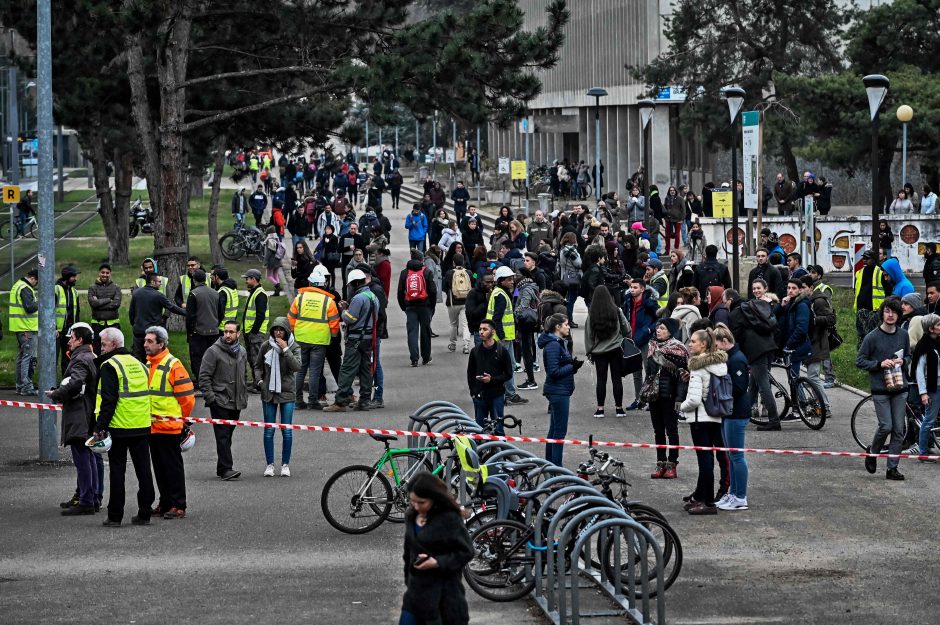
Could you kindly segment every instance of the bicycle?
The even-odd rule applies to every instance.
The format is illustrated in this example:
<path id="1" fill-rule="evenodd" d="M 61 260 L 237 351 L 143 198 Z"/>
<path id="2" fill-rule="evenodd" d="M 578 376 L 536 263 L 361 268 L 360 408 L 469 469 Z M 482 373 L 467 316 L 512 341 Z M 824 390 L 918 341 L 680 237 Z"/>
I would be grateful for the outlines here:
<path id="1" fill-rule="evenodd" d="M 25 223 L 21 230 L 18 222 L 18 218 L 14 217 L 12 222 L 10 220 L 0 223 L 0 241 L 9 241 L 11 233 L 11 228 L 18 233 L 17 238 L 27 237 L 37 238 L 38 223 L 35 215 L 33 213 Z"/>
<path id="2" fill-rule="evenodd" d="M 219 243 L 223 257 L 229 260 L 239 260 L 247 254 L 255 255 L 260 262 L 264 262 L 264 235 L 261 230 L 253 226 L 248 226 L 239 221 L 234 227 L 232 231 L 220 237 Z"/>
<path id="3" fill-rule="evenodd" d="M 856 442 L 863 450 L 868 451 L 878 427 L 878 420 L 874 410 L 873 395 L 868 395 L 857 404 L 851 416 L 851 428 L 853 436 Z M 905 433 L 902 447 L 906 454 L 913 445 L 918 445 L 919 434 L 924 415 L 924 410 L 918 396 L 914 400 L 910 394 L 905 403 Z M 929 447 L 935 449 L 939 447 L 937 438 L 940 433 L 940 426 L 931 429 L 928 439 Z M 888 453 L 889 448 L 887 442 L 879 453 Z M 919 445 L 917 451 L 912 453 L 919 453 Z"/>
<path id="4" fill-rule="evenodd" d="M 818 390 L 810 382 L 805 376 L 793 377 L 790 368 L 789 356 L 771 363 L 770 382 L 780 420 L 785 421 L 800 419 L 812 430 L 821 430 L 825 424 L 827 413 L 823 399 Z M 768 410 L 764 405 L 762 395 L 756 391 L 750 417 L 750 422 L 759 425 L 769 424 Z M 785 370 L 790 389 L 788 389 L 773 376 L 771 371 L 775 368 Z M 792 397 L 797 397 L 799 401 L 794 402 Z"/>
<path id="5" fill-rule="evenodd" d="M 387 520 L 397 523 L 403 522 L 408 503 L 407 484 L 418 474 L 426 471 L 439 476 L 444 470 L 444 465 L 440 461 L 440 447 L 434 442 L 426 446 L 405 448 L 391 448 L 389 443 L 398 439 L 395 435 L 369 434 L 373 439 L 384 444 L 384 451 L 373 466 L 351 465 L 339 470 L 328 479 L 321 494 L 321 508 L 326 519 L 337 530 L 351 534 L 362 534 L 372 531 Z"/>

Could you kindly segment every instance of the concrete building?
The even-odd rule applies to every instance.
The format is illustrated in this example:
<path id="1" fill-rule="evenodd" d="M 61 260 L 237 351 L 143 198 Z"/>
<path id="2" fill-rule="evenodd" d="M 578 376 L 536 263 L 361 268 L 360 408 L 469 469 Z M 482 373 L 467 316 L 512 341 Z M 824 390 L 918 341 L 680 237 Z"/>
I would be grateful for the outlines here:
<path id="1" fill-rule="evenodd" d="M 644 96 L 644 85 L 635 80 L 625 66 L 646 64 L 668 48 L 668 41 L 663 35 L 664 18 L 671 12 L 670 0 L 578 0 L 570 5 L 571 19 L 565 30 L 566 40 L 556 68 L 543 73 L 543 93 L 530 103 L 533 131 L 529 136 L 530 168 L 549 163 L 554 159 L 583 160 L 592 167 L 595 159 L 594 99 L 585 95 L 589 88 L 598 87 L 606 89 L 609 95 L 601 99 L 599 108 L 601 157 L 605 171 L 605 190 L 623 191 L 627 181 L 642 163 L 642 135 L 640 117 L 636 102 Z M 713 168 L 710 155 L 694 137 L 682 137 L 678 131 L 678 106 L 685 96 L 676 89 L 665 89 L 658 95 L 651 128 L 650 181 L 661 186 L 673 183 L 689 183 L 693 189 L 700 189 Z M 524 137 L 518 125 L 502 130 L 492 125 L 488 128 L 489 156 L 523 160 L 525 150 Z M 532 29 L 545 25 L 547 0 L 520 0 L 519 4 L 526 14 L 525 29 Z"/>

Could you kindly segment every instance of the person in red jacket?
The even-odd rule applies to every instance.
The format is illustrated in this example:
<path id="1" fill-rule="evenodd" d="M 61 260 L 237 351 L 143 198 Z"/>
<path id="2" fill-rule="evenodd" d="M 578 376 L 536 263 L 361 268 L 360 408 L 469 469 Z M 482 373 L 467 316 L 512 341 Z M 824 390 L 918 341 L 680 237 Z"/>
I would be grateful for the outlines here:
<path id="1" fill-rule="evenodd" d="M 374 267 L 386 293 L 390 293 L 391 265 L 389 258 L 391 252 L 387 249 L 381 249 L 376 252 L 376 258 Z"/>

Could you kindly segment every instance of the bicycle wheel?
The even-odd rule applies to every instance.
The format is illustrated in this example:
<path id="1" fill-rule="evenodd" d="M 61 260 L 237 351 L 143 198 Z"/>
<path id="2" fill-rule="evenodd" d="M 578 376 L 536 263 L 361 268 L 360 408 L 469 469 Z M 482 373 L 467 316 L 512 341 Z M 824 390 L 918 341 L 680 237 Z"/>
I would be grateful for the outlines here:
<path id="1" fill-rule="evenodd" d="M 788 414 L 790 408 L 789 393 L 781 383 L 771 376 L 770 381 L 771 389 L 774 399 L 778 416 L 782 417 Z M 769 423 L 769 417 L 767 408 L 764 404 L 761 392 L 755 392 L 754 403 L 751 409 L 750 422 L 757 425 L 764 425 Z"/>
<path id="2" fill-rule="evenodd" d="M 403 523 L 405 519 L 405 514 L 410 504 L 408 489 L 410 483 L 419 473 L 430 472 L 434 469 L 426 456 L 419 453 L 408 453 L 392 456 L 389 461 L 395 465 L 395 471 L 387 464 L 382 467 L 384 474 L 391 486 L 393 493 L 390 511 L 387 520 L 394 523 Z M 395 485 L 395 475 L 397 471 L 399 485 Z"/>
<path id="3" fill-rule="evenodd" d="M 668 523 L 666 517 L 656 509 L 650 506 L 637 502 L 628 502 L 623 504 L 624 508 L 633 518 L 650 516 L 659 519 L 665 523 Z"/>
<path id="4" fill-rule="evenodd" d="M 37 238 L 38 230 L 38 225 L 36 219 L 31 219 L 27 225 L 28 227 L 27 231 L 27 235 L 35 240 Z"/>
<path id="5" fill-rule="evenodd" d="M 869 395 L 861 400 L 856 406 L 852 414 L 850 423 L 853 437 L 856 442 L 863 450 L 867 451 L 873 440 L 878 427 L 878 420 L 876 414 L 873 400 L 873 396 Z M 879 453 L 889 453 L 889 438 L 885 442 Z M 905 439 L 906 437 L 907 423 L 909 420 L 909 413 L 908 417 L 905 421 Z"/>
<path id="6" fill-rule="evenodd" d="M 656 517 L 644 516 L 636 516 L 635 520 L 651 532 L 662 550 L 664 590 L 668 589 L 678 577 L 681 570 L 683 559 L 682 547 L 678 535 L 669 524 Z M 622 592 L 628 592 L 626 581 L 628 573 L 627 566 L 635 566 L 634 575 L 638 582 L 643 557 L 648 560 L 649 579 L 652 583 L 649 596 L 655 596 L 660 590 L 655 584 L 656 579 L 654 550 L 647 544 L 645 551 L 640 549 L 639 541 L 634 535 L 633 562 L 629 562 L 629 547 L 627 534 L 622 531 L 620 540 L 621 562 Z M 607 576 L 612 577 L 614 570 L 613 541 L 607 540 L 602 560 Z M 638 583 L 634 593 L 637 598 L 642 597 L 642 589 Z"/>
<path id="7" fill-rule="evenodd" d="M 321 508 L 326 519 L 337 530 L 351 534 L 362 534 L 374 530 L 388 517 L 392 503 L 392 489 L 386 477 L 374 468 L 362 465 L 353 465 L 342 469 L 329 478 L 324 487 L 321 496 Z"/>
<path id="8" fill-rule="evenodd" d="M 827 413 L 824 401 L 818 390 L 804 377 L 799 377 L 794 382 L 794 397 L 795 411 L 802 421 L 811 429 L 820 430 L 825 424 Z"/>
<path id="9" fill-rule="evenodd" d="M 0 241 L 9 241 L 12 225 L 10 221 L 4 221 L 0 223 Z"/>
<path id="10" fill-rule="evenodd" d="M 219 243 L 223 257 L 229 260 L 239 260 L 244 256 L 245 252 L 244 246 L 240 236 L 233 232 L 229 232 L 219 239 Z"/>
<path id="11" fill-rule="evenodd" d="M 470 587 L 479 595 L 491 601 L 506 602 L 518 599 L 528 594 L 534 588 L 534 579 L 526 581 L 525 571 L 534 564 L 534 559 L 526 553 L 526 546 L 532 535 L 532 529 L 517 521 L 505 520 L 488 523 L 480 527 L 472 536 L 474 557 L 464 568 L 464 577 Z"/>

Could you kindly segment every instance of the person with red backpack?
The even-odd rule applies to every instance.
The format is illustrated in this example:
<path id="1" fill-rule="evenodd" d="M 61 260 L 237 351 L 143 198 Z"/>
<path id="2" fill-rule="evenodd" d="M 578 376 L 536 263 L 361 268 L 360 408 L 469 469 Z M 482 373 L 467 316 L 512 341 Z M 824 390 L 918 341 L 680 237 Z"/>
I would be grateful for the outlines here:
<path id="1" fill-rule="evenodd" d="M 411 258 L 400 275 L 397 294 L 399 306 L 405 311 L 407 336 L 411 366 L 417 367 L 419 356 L 425 365 L 431 362 L 431 320 L 433 309 L 437 300 L 437 289 L 430 270 L 424 266 L 424 253 L 417 249 L 411 249 Z"/>

